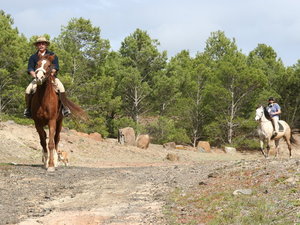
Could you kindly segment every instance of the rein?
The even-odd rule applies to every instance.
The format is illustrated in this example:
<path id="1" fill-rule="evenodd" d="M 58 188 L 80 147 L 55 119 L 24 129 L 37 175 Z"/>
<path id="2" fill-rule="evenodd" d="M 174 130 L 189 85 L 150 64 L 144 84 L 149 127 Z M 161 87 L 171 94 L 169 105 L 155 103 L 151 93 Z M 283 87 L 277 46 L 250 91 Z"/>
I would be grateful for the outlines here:
<path id="1" fill-rule="evenodd" d="M 35 70 L 35 74 L 36 73 L 40 71 L 42 71 L 45 75 L 47 73 L 45 69 L 41 68 L 39 68 Z"/>
<path id="2" fill-rule="evenodd" d="M 54 81 L 55 76 L 51 76 L 51 73 L 53 66 L 50 66 L 50 68 L 47 72 L 44 68 L 41 68 L 41 67 L 35 70 L 35 74 L 36 73 L 40 71 L 44 73 L 45 77 L 45 81 L 47 81 L 50 77 L 50 80 Z M 36 75 L 35 78 L 37 79 Z"/>

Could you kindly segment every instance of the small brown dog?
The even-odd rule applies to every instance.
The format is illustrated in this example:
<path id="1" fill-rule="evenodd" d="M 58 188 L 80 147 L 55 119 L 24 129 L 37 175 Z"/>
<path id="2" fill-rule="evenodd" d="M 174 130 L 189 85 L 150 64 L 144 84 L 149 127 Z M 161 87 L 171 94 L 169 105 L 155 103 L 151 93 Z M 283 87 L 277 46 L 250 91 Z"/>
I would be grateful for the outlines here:
<path id="1" fill-rule="evenodd" d="M 57 154 L 58 152 L 58 160 L 64 163 L 65 166 L 68 166 L 69 161 L 68 158 L 68 153 L 64 151 L 60 150 L 58 150 Z"/>

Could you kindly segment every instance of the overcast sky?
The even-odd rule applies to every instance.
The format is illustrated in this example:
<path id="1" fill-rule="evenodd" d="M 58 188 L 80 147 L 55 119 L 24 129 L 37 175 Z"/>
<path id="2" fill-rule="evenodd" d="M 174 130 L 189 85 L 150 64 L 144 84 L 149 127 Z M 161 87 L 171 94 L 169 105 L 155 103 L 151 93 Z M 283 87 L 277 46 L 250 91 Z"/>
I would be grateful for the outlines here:
<path id="1" fill-rule="evenodd" d="M 260 43 L 264 43 L 272 47 L 287 66 L 295 64 L 300 57 L 300 0 L 294 0 L 54 0 L 50 1 L 30 0 L 0 0 L 0 8 L 13 17 L 15 27 L 28 38 L 33 35 L 48 34 L 53 38 L 60 34 L 62 26 L 66 26 L 70 19 L 82 17 L 86 19 L 90 19 L 93 25 L 101 28 L 101 37 L 109 40 L 113 49 L 118 50 L 122 41 L 138 28 L 147 31 L 152 39 L 157 39 L 161 42 L 160 50 L 167 50 L 169 57 L 174 55 L 185 49 L 189 50 L 192 56 L 204 49 L 205 43 L 211 32 L 222 30 L 228 38 L 235 38 L 239 49 L 246 55 Z"/>

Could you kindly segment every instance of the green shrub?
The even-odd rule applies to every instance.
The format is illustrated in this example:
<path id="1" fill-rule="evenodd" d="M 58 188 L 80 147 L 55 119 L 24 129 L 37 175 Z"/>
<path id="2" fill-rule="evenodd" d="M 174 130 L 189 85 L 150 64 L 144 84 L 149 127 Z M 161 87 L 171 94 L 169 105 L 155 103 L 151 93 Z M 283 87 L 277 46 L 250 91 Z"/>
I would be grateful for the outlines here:
<path id="1" fill-rule="evenodd" d="M 174 120 L 164 117 L 160 117 L 158 120 L 150 124 L 147 128 L 148 132 L 151 136 L 153 138 L 153 142 L 158 144 L 162 144 L 168 142 L 174 142 L 183 144 L 186 143 L 190 143 L 190 140 L 186 133 L 186 130 L 182 128 L 177 128 Z"/>

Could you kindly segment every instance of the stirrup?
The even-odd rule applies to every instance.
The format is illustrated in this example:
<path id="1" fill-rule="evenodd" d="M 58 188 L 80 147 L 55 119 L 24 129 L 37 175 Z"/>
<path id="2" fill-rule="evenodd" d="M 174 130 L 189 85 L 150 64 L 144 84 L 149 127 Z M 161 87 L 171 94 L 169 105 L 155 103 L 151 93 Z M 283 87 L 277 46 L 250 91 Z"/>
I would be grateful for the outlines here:
<path id="1" fill-rule="evenodd" d="M 62 114 L 64 117 L 68 117 L 71 113 L 70 109 L 66 107 L 67 108 L 63 108 L 62 110 Z"/>
<path id="2" fill-rule="evenodd" d="M 31 118 L 31 114 L 30 110 L 26 108 L 24 111 L 24 115 L 23 113 L 24 117 L 29 118 Z"/>

